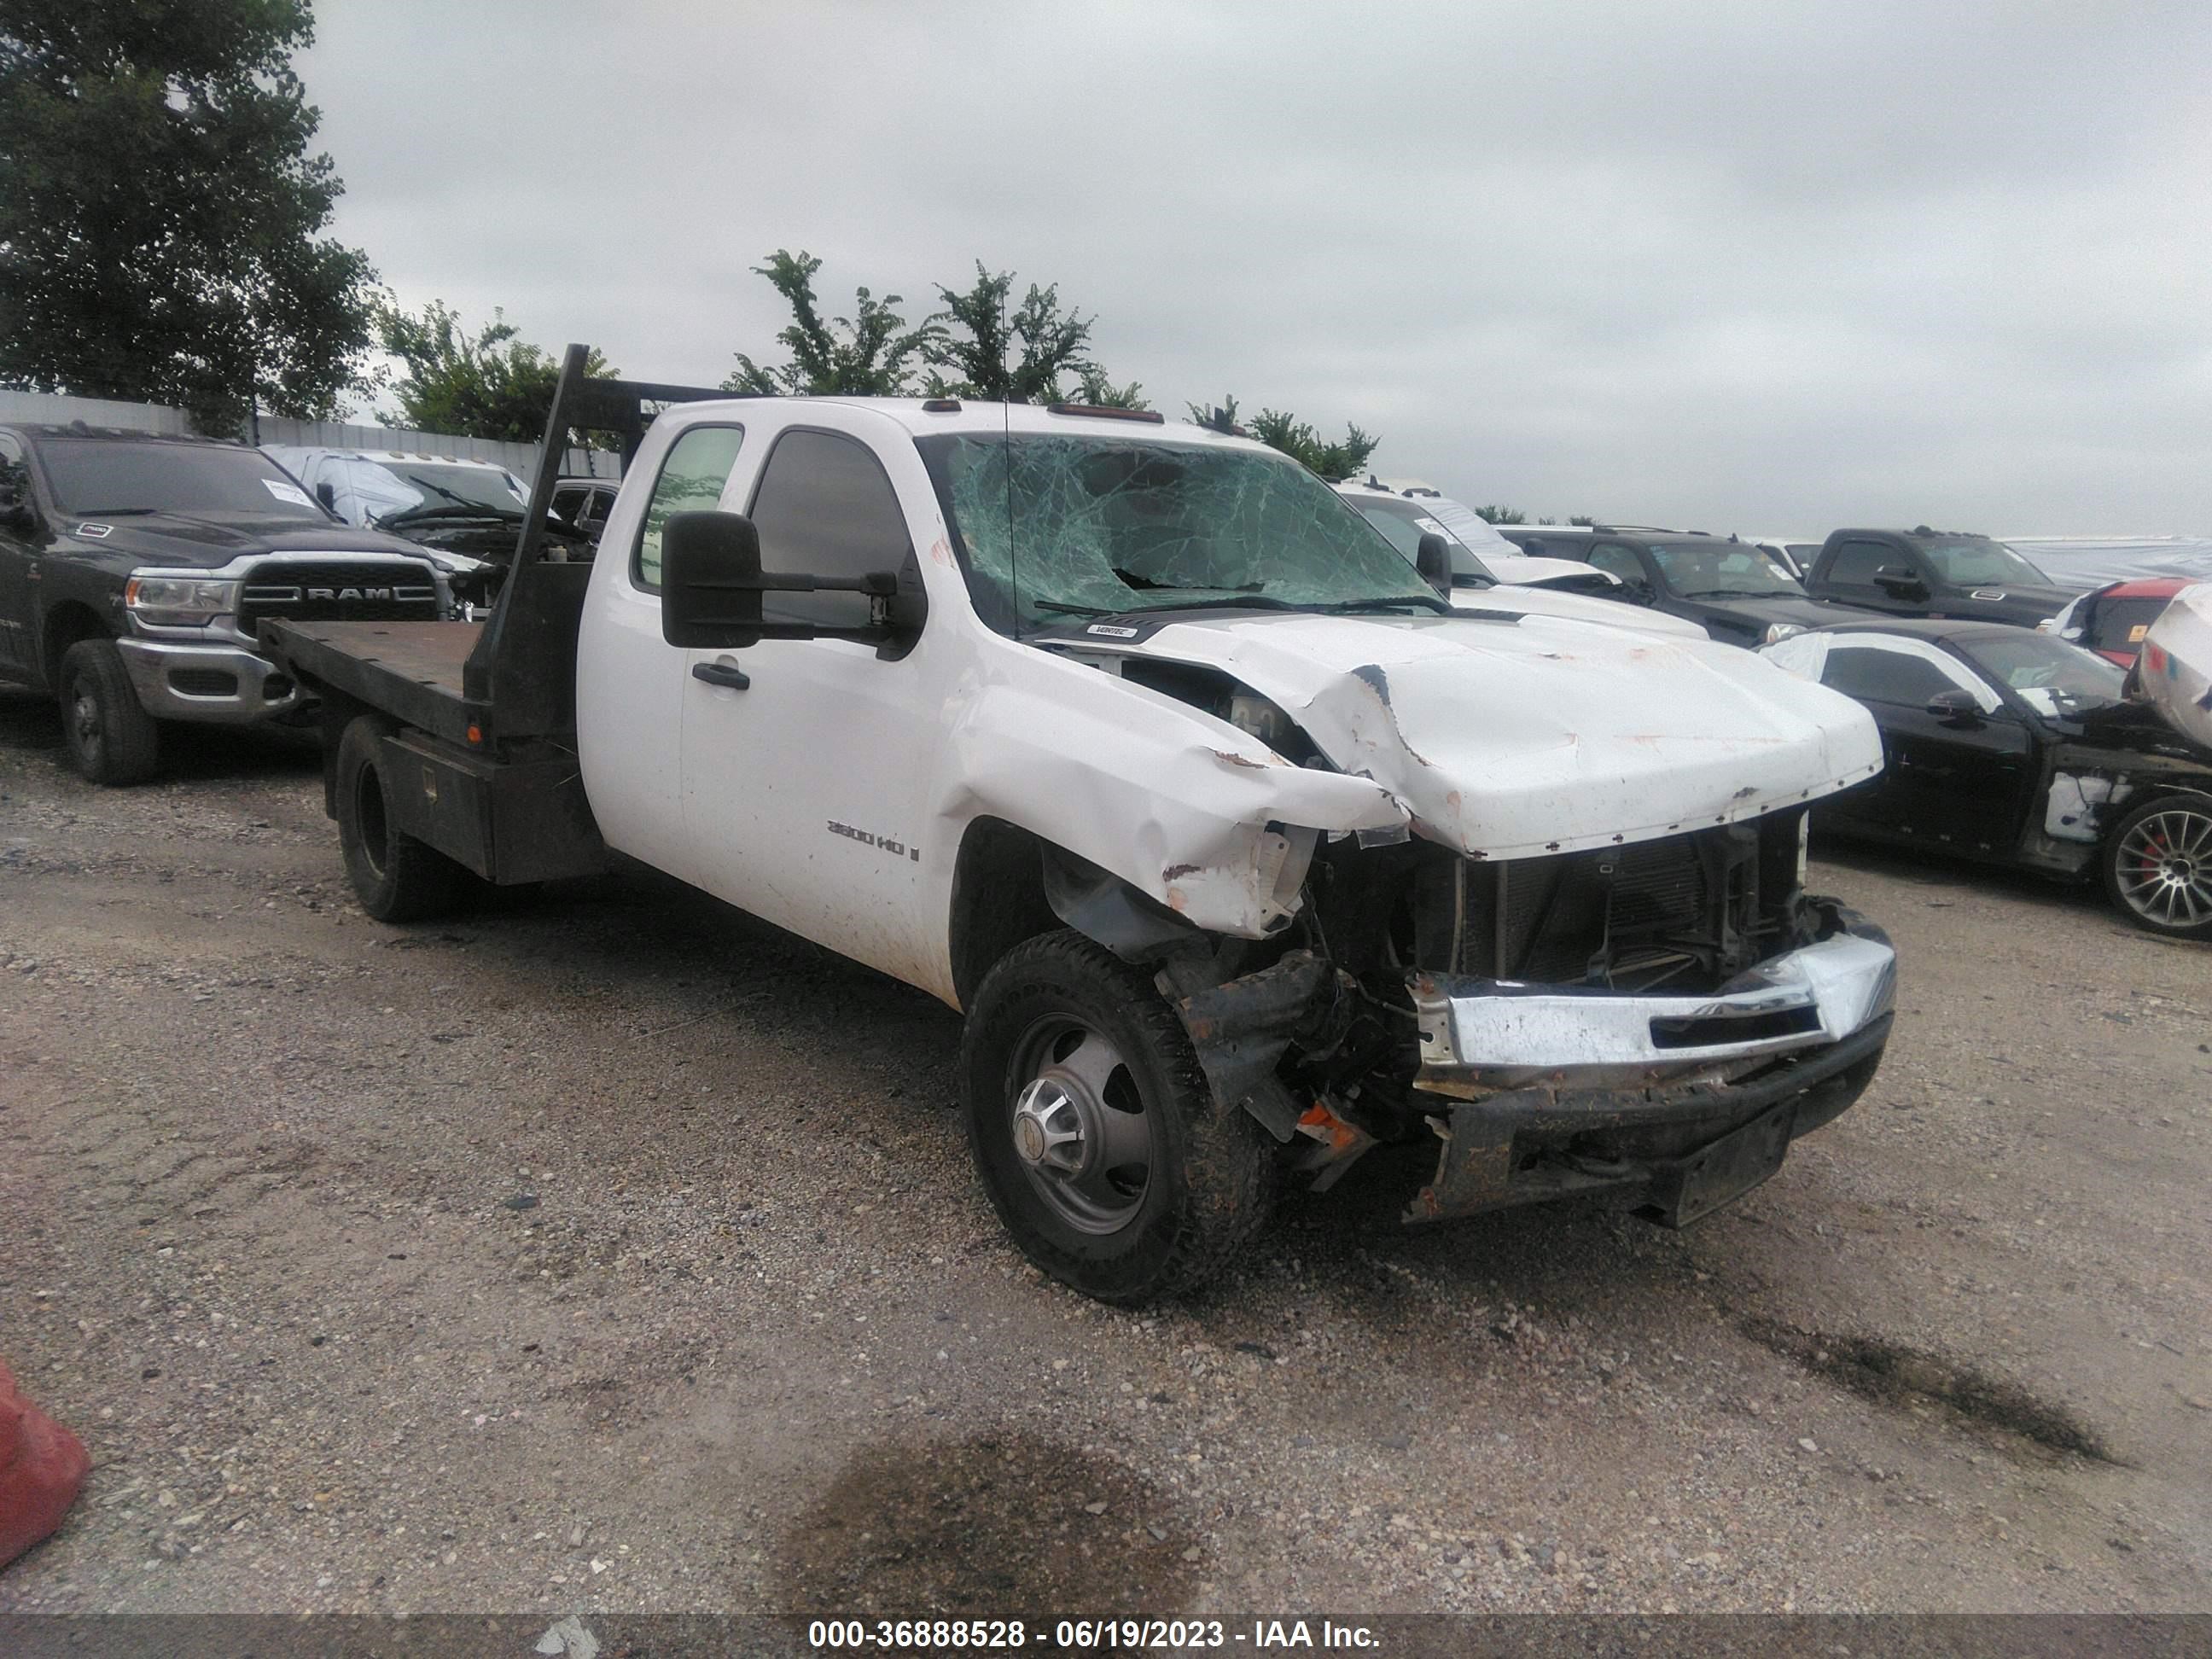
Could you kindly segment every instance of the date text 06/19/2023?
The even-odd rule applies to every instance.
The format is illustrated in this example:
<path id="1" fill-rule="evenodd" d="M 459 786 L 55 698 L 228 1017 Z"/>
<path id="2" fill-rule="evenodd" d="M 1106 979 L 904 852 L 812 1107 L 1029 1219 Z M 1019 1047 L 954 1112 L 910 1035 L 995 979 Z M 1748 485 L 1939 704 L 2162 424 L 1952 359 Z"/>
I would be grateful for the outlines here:
<path id="1" fill-rule="evenodd" d="M 1036 1648 L 1097 1651 L 1183 1651 L 1205 1649 L 1376 1650 L 1381 1644 L 1378 1633 L 1364 1626 L 1298 1619 L 1255 1619 L 1242 1629 L 1217 1620 L 1158 1620 L 1123 1617 L 1103 1619 L 1060 1619 L 1050 1626 L 1015 1620 L 831 1620 L 810 1621 L 808 1644 L 817 1650 L 855 1650 L 992 1652 Z"/>

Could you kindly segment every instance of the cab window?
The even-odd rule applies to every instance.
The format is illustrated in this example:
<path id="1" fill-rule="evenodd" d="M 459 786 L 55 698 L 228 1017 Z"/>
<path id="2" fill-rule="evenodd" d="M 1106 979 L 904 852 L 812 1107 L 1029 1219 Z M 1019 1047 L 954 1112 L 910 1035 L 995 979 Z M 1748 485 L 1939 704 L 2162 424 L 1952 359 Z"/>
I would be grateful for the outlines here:
<path id="1" fill-rule="evenodd" d="M 1839 546 L 1827 570 L 1826 580 L 1837 585 L 1873 590 L 1875 573 L 1887 563 L 1902 562 L 1896 550 L 1881 544 L 1863 541 L 1846 541 Z"/>
<path id="2" fill-rule="evenodd" d="M 1587 562 L 1595 568 L 1617 577 L 1626 587 L 1649 587 L 1650 579 L 1636 553 L 1628 547 L 1613 544 L 1597 544 L 1590 548 Z"/>
<path id="3" fill-rule="evenodd" d="M 732 426 L 699 426 L 684 432 L 670 448 L 649 498 L 633 561 L 632 577 L 637 586 L 653 592 L 659 591 L 662 538 L 668 518 L 679 512 L 716 509 L 743 443 L 743 428 Z"/>
<path id="4" fill-rule="evenodd" d="M 868 447 L 844 434 L 799 428 L 784 433 L 775 443 L 754 495 L 750 515 L 759 535 L 763 570 L 844 579 L 900 568 L 911 551 L 905 517 L 883 466 Z M 763 614 L 767 620 L 843 628 L 865 627 L 868 619 L 868 600 L 856 592 L 764 594 Z"/>
<path id="5" fill-rule="evenodd" d="M 1963 689 L 1973 696 L 1985 713 L 1999 708 L 1999 699 L 1962 665 L 1946 660 L 1936 648 L 1903 641 L 1889 644 L 1838 640 L 1828 651 L 1821 676 L 1822 684 L 1858 700 L 1908 708 L 1923 708 L 1940 693 Z"/>

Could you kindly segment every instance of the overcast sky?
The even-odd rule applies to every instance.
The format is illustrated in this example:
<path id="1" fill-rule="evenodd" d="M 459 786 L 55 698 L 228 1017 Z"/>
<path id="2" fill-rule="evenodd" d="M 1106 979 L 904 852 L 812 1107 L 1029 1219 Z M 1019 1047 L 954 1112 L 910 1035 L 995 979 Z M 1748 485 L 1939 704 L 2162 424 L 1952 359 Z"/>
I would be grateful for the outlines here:
<path id="1" fill-rule="evenodd" d="M 825 309 L 848 313 L 854 284 L 902 294 L 915 318 L 982 258 L 1094 312 L 1097 356 L 1170 412 L 1224 395 L 1380 434 L 1379 471 L 1423 477 L 1466 501 L 1723 531 L 1817 534 L 1847 522 L 1921 522 L 2015 534 L 2212 532 L 2212 5 L 2189 3 L 1571 3 L 1387 5 L 675 3 L 675 0 L 319 0 L 319 42 L 299 65 L 347 189 L 335 229 L 368 252 L 404 304 L 442 298 L 476 320 L 496 306 L 547 348 L 585 339 L 630 376 L 715 384 L 739 349 L 780 360 L 781 302 L 750 268 L 777 246 L 818 254 Z"/>

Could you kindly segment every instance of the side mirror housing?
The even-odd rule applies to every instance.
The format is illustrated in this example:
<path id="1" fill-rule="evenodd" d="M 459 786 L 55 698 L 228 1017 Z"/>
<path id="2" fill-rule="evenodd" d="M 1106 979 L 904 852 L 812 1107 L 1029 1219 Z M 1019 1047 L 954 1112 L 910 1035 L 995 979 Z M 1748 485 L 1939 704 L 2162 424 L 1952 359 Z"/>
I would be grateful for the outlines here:
<path id="1" fill-rule="evenodd" d="M 919 635 L 927 612 L 926 594 L 909 549 L 903 569 L 870 572 L 851 579 L 763 571 L 757 529 L 746 516 L 718 510 L 673 514 L 664 526 L 662 544 L 662 632 L 667 644 L 686 649 L 745 649 L 764 640 L 844 639 L 878 646 L 884 656 L 900 656 Z M 853 592 L 867 597 L 870 617 L 865 627 L 842 628 L 763 621 L 762 595 L 765 592 Z"/>
<path id="2" fill-rule="evenodd" d="M 1983 718 L 1979 704 L 1972 693 L 1961 689 L 1951 689 L 1936 693 L 1925 706 L 1925 712 L 1944 726 L 1960 729 L 1970 729 L 1982 725 Z"/>
<path id="3" fill-rule="evenodd" d="M 336 514 L 336 493 L 334 484 L 327 480 L 318 482 L 314 488 L 315 497 L 326 511 Z"/>
<path id="4" fill-rule="evenodd" d="M 1915 601 L 1928 598 L 1928 590 L 1924 583 L 1910 570 L 1901 567 L 1884 567 L 1876 570 L 1873 578 L 1874 584 L 1893 598 Z"/>
<path id="5" fill-rule="evenodd" d="M 36 528 L 38 522 L 38 514 L 27 497 L 19 495 L 0 497 L 0 528 L 27 532 Z"/>
<path id="6" fill-rule="evenodd" d="M 1418 574 L 1441 595 L 1449 598 L 1452 590 L 1451 562 L 1449 544 L 1443 537 L 1431 532 L 1421 535 L 1417 546 L 1415 564 Z"/>

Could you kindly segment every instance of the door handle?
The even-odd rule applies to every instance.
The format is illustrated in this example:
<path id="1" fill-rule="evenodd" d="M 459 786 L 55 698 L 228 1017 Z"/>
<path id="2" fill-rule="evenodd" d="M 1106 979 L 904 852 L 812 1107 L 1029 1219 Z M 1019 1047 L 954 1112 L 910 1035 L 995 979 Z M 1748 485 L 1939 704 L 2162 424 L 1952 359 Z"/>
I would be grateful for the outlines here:
<path id="1" fill-rule="evenodd" d="M 694 665 L 691 671 L 692 678 L 711 684 L 739 690 L 749 689 L 750 684 L 750 676 L 735 665 L 715 662 L 701 662 Z"/>

